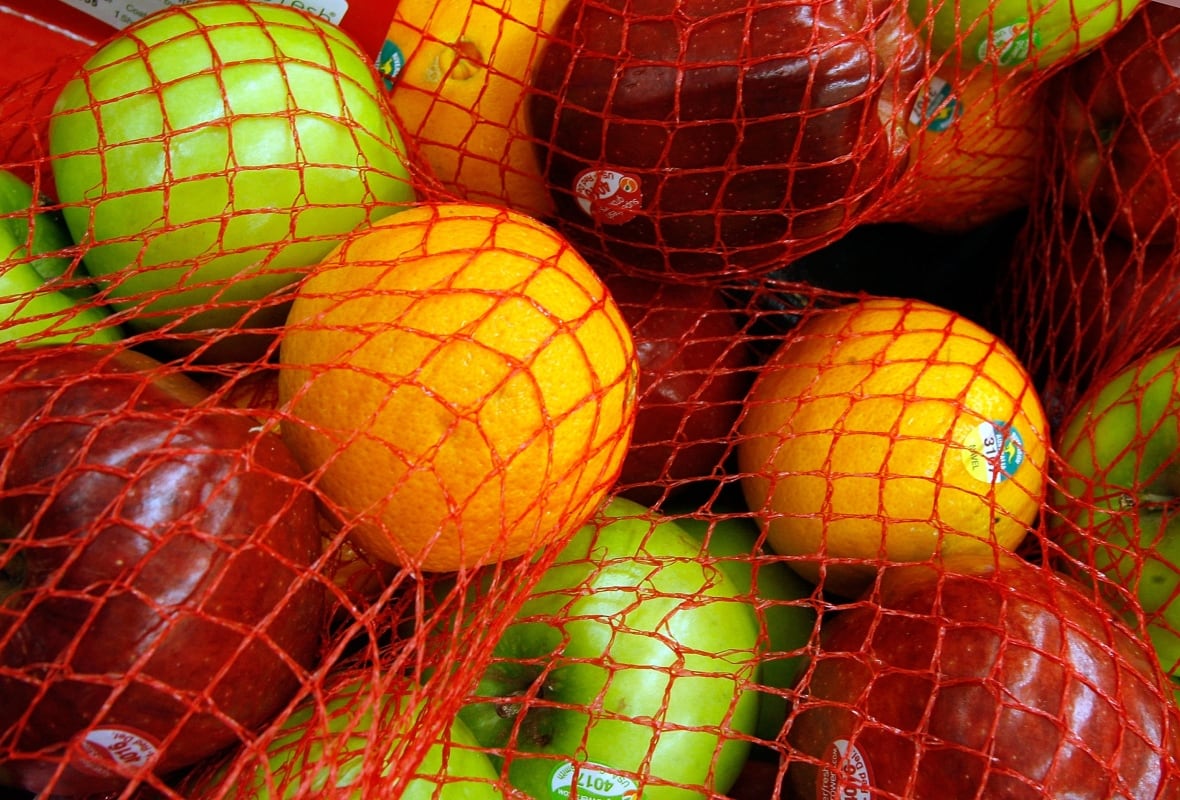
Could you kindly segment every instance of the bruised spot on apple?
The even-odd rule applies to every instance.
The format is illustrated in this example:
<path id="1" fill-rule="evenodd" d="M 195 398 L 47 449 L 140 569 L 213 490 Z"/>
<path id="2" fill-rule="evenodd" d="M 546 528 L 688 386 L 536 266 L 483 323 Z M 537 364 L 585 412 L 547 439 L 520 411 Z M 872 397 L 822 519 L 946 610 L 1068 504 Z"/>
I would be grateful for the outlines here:
<path id="1" fill-rule="evenodd" d="M 952 556 L 939 563 L 886 567 L 877 588 L 821 622 L 821 643 L 805 679 L 788 734 L 789 780 L 799 798 L 890 796 L 926 800 L 971 797 L 1002 797 L 1014 800 L 1068 797 L 1077 800 L 1173 797 L 1180 789 L 1180 716 L 1164 677 L 1143 642 L 1086 591 L 1066 577 L 1008 554 L 994 556 Z"/>
<path id="2" fill-rule="evenodd" d="M 259 727 L 287 703 L 318 658 L 325 611 L 324 583 L 312 572 L 322 548 L 313 497 L 299 480 L 301 471 L 277 435 L 258 431 L 252 415 L 214 405 L 198 384 L 133 351 L 93 346 L 0 352 L 0 547 L 0 566 L 6 584 L 0 617 L 0 728 L 7 732 L 0 748 L 0 775 L 30 791 L 65 795 L 115 791 L 150 771 L 163 776 L 238 742 L 242 731 Z"/>

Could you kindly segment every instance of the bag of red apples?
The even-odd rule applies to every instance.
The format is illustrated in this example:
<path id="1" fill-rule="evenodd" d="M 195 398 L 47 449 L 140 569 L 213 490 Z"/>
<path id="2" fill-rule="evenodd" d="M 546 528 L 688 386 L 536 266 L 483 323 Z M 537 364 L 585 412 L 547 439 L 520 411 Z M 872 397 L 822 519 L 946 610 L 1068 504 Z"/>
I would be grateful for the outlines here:
<path id="1" fill-rule="evenodd" d="M 1180 485 L 1180 356 L 1173 97 L 1180 105 L 1180 10 L 1155 2 L 804 0 L 397 1 L 379 53 L 360 46 L 346 24 L 281 3 L 204 0 L 155 12 L 7 87 L 0 106 L 0 798 L 650 798 L 1180 798 L 1180 534 L 1170 531 Z"/>

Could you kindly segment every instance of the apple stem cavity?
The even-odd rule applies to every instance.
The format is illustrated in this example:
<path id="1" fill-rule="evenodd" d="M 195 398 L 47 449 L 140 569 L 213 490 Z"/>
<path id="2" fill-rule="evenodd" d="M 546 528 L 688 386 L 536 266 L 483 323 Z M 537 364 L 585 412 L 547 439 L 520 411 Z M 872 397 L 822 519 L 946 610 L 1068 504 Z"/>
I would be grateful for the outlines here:
<path id="1" fill-rule="evenodd" d="M 503 719 L 515 719 L 521 712 L 523 705 L 520 701 L 512 701 L 506 700 L 495 704 L 496 715 Z M 513 693 L 511 697 L 518 697 L 523 696 L 524 692 L 519 691 Z"/>

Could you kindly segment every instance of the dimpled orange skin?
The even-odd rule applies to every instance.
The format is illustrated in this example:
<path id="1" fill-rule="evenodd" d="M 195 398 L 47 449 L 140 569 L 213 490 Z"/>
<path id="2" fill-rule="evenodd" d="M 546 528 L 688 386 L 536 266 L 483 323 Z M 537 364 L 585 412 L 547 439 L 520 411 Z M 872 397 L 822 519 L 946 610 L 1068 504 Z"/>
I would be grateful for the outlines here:
<path id="1" fill-rule="evenodd" d="M 780 554 L 800 557 L 789 562 L 801 575 L 840 595 L 855 596 L 866 589 L 883 563 L 923 561 L 935 554 L 989 548 L 1016 549 L 1034 521 L 1044 498 L 1048 433 L 1043 408 L 1025 369 L 1002 341 L 964 317 L 920 301 L 874 298 L 817 314 L 801 324 L 766 364 L 749 395 L 737 446 L 742 486 L 750 508 L 764 517 L 770 545 Z M 994 437 L 993 422 L 1011 426 L 1021 439 Z M 992 449 L 988 437 L 1001 443 L 1001 450 Z"/>
<path id="2" fill-rule="evenodd" d="M 450 571 L 523 555 L 580 526 L 596 510 L 619 473 L 633 427 L 638 366 L 630 333 L 614 302 L 594 272 L 558 234 L 533 219 L 501 208 L 463 203 L 434 203 L 401 212 L 359 233 L 336 250 L 298 290 L 281 344 L 279 385 L 284 437 L 364 551 L 386 561 L 427 571 Z"/>
<path id="3" fill-rule="evenodd" d="M 551 33 L 569 0 L 474 0 L 462 3 L 431 0 L 402 0 L 396 3 L 386 38 L 397 47 L 404 61 L 396 75 L 391 76 L 391 105 L 402 129 L 446 191 L 463 200 L 503 205 L 543 219 L 554 212 L 527 118 L 526 92 L 547 37 Z M 387 73 L 392 65 L 381 65 Z"/>

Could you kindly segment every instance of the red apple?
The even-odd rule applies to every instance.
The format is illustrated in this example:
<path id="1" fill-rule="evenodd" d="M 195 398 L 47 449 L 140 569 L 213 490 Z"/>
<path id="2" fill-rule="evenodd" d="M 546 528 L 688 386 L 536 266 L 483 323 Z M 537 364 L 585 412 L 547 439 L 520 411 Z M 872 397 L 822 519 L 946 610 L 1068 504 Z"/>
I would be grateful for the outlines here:
<path id="1" fill-rule="evenodd" d="M 1010 800 L 1144 798 L 1175 797 L 1180 790 L 1180 715 L 1165 678 L 1147 648 L 1112 613 L 1063 576 L 1013 556 L 949 558 L 939 569 L 930 564 L 889 567 L 876 590 L 821 623 L 821 640 L 788 733 L 791 760 L 788 777 L 799 798 L 904 797 L 913 800 L 984 797 Z"/>
<path id="2" fill-rule="evenodd" d="M 324 583 L 309 569 L 322 554 L 314 498 L 299 480 L 300 470 L 276 433 L 260 432 L 252 415 L 210 403 L 200 386 L 144 356 L 109 349 L 52 347 L 39 352 L 0 351 L 0 642 L 0 781 L 55 796 L 117 791 L 129 781 L 172 772 L 240 741 L 241 734 L 265 723 L 288 702 L 317 661 L 323 627 Z"/>
<path id="3" fill-rule="evenodd" d="M 1075 207 L 1090 209 L 1103 228 L 1108 225 L 1121 235 L 1145 242 L 1173 241 L 1180 226 L 1180 28 L 1180 8 L 1161 2 L 1145 4 L 1119 31 L 1081 59 L 1066 66 L 1049 87 L 1046 97 L 1051 98 L 1049 131 L 1058 137 L 1049 141 L 1062 175 L 1063 193 Z"/>
<path id="4" fill-rule="evenodd" d="M 632 332 L 640 367 L 637 414 L 631 445 L 624 462 L 618 485 L 624 495 L 650 506 L 664 494 L 722 474 L 733 430 L 752 377 L 752 357 L 742 338 L 738 317 L 720 290 L 707 286 L 661 282 L 609 272 L 604 279 Z"/>
<path id="5" fill-rule="evenodd" d="M 903 5 L 882 0 L 831 0 L 821 3 L 724 0 L 572 0 L 546 43 L 527 97 L 531 129 L 538 142 L 540 164 L 555 204 L 558 227 L 586 252 L 602 254 L 626 271 L 700 278 L 766 272 L 837 239 L 864 218 L 904 165 L 907 144 L 897 116 L 909 100 L 921 67 L 921 48 Z"/>

